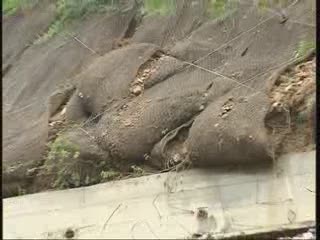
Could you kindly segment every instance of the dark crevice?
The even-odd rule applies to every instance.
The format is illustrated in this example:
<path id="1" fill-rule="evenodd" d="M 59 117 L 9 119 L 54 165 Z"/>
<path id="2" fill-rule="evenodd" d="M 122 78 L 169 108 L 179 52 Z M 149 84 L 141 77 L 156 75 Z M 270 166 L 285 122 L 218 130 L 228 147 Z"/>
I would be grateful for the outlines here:
<path id="1" fill-rule="evenodd" d="M 12 58 L 11 63 L 6 64 L 2 72 L 3 75 L 1 76 L 3 77 L 11 70 L 14 65 L 14 63 L 18 62 L 23 54 L 31 45 L 27 44 L 23 49 L 14 56 Z"/>
<path id="2" fill-rule="evenodd" d="M 206 89 L 207 92 L 212 88 L 213 84 L 213 82 L 211 82 Z"/>
<path id="3" fill-rule="evenodd" d="M 57 110 L 52 113 L 50 117 L 54 116 L 63 110 L 63 109 L 67 104 L 73 95 L 76 89 L 75 88 L 75 87 L 70 88 L 72 89 L 66 89 L 64 93 L 63 94 L 63 99 L 61 103 L 57 108 Z"/>
<path id="4" fill-rule="evenodd" d="M 187 152 L 182 151 L 183 146 L 188 137 L 189 133 L 189 129 L 190 129 L 197 115 L 195 115 L 190 119 L 176 128 L 167 133 L 159 142 L 154 145 L 151 152 L 151 156 L 149 162 L 150 165 L 159 169 L 166 169 L 169 167 L 173 167 L 181 163 L 181 161 L 177 161 L 176 163 L 170 159 L 169 155 L 171 155 L 174 153 L 180 154 L 182 158 Z"/>
<path id="5" fill-rule="evenodd" d="M 126 30 L 123 37 L 125 39 L 131 38 L 134 34 L 136 30 L 136 29 L 141 22 L 142 21 L 142 17 L 141 14 L 137 13 L 134 14 L 136 15 L 132 17 L 131 21 L 130 21 Z"/>
<path id="6" fill-rule="evenodd" d="M 12 67 L 12 64 L 8 64 L 6 65 L 5 65 L 3 70 L 2 71 L 2 77 L 3 77 L 9 72 Z"/>
<path id="7" fill-rule="evenodd" d="M 129 44 L 129 39 L 132 38 L 135 33 L 137 28 L 140 24 L 142 21 L 143 16 L 140 11 L 141 5 L 139 2 L 135 1 L 134 5 L 132 8 L 132 18 L 131 18 L 126 30 L 125 31 L 123 35 L 120 39 L 116 39 L 113 48 L 114 49 L 120 48 Z"/>
<path id="8" fill-rule="evenodd" d="M 151 153 L 151 158 L 150 163 L 155 167 L 164 169 L 175 167 L 178 172 L 181 167 L 185 168 L 186 164 L 189 168 L 191 163 L 188 158 L 187 147 L 186 149 L 185 143 L 187 140 L 189 135 L 189 131 L 193 124 L 196 118 L 201 114 L 208 104 L 207 100 L 204 100 L 198 112 L 196 113 L 189 119 L 184 123 L 178 126 L 169 132 L 165 134 L 161 140 L 157 143 L 154 146 Z M 180 159 L 177 163 L 176 161 L 169 158 L 176 154 L 180 155 L 184 159 Z M 206 89 L 203 93 L 206 95 L 209 90 L 213 85 L 212 82 Z"/>

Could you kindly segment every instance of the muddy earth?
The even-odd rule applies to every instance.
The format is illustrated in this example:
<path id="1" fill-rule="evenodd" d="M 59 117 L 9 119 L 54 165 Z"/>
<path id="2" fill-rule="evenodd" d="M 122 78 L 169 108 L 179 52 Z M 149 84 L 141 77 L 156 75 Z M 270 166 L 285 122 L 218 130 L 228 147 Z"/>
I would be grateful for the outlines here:
<path id="1" fill-rule="evenodd" d="M 174 9 L 165 14 L 145 12 L 142 1 L 120 1 L 117 9 L 99 13 L 94 12 L 71 22 L 59 33 L 44 41 L 37 41 L 48 29 L 56 17 L 57 5 L 55 1 L 43 0 L 28 10 L 20 9 L 13 14 L 3 17 L 3 171 L 3 193 L 5 197 L 57 188 L 68 188 L 91 185 L 96 183 L 164 171 L 179 170 L 189 167 L 214 167 L 224 165 L 270 163 L 284 152 L 307 151 L 314 147 L 315 106 L 315 52 L 304 43 L 315 42 L 315 15 L 314 0 L 282 1 L 281 5 L 272 5 L 263 9 L 256 0 L 237 1 L 220 18 L 210 15 L 210 1 L 178 1 Z"/>

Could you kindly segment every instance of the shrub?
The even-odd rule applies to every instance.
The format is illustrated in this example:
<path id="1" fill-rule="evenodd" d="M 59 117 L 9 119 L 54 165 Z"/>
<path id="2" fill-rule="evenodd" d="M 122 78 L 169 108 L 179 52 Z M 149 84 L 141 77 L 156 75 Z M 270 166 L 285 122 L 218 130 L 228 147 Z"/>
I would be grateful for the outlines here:
<path id="1" fill-rule="evenodd" d="M 2 1 L 3 5 L 3 11 L 4 15 L 9 15 L 13 14 L 19 9 L 25 9 L 33 7 L 34 5 L 38 3 L 39 0 L 4 0 Z"/>
<path id="2" fill-rule="evenodd" d="M 60 135 L 55 141 L 49 144 L 49 152 L 47 158 L 47 170 L 52 173 L 53 173 L 57 176 L 55 182 L 53 183 L 53 187 L 57 187 L 62 189 L 65 188 L 76 187 L 80 186 L 81 182 L 79 171 L 75 171 L 74 166 L 78 165 L 76 164 L 80 154 L 78 147 L 65 138 Z"/>
<path id="3" fill-rule="evenodd" d="M 172 14 L 174 13 L 176 8 L 175 1 L 169 0 L 144 0 L 143 3 L 143 11 L 147 13 L 148 14 L 154 14 L 167 15 Z"/>
<path id="4" fill-rule="evenodd" d="M 57 16 L 55 20 L 51 25 L 46 33 L 38 39 L 35 43 L 38 44 L 43 42 L 49 39 L 58 33 L 62 31 L 66 24 L 72 20 L 81 18 L 88 14 L 97 12 L 101 13 L 106 11 L 109 9 L 113 9 L 117 7 L 118 1 L 108 0 L 57 0 Z"/>
<path id="5" fill-rule="evenodd" d="M 49 144 L 49 149 L 48 160 L 53 160 L 63 162 L 61 161 L 65 161 L 71 158 L 73 159 L 77 159 L 79 156 L 79 154 L 78 147 L 63 137 L 61 136 L 59 136 L 54 142 L 50 143 Z"/>
<path id="6" fill-rule="evenodd" d="M 310 50 L 315 49 L 316 46 L 314 41 L 309 41 L 303 40 L 301 41 L 300 41 L 297 48 L 295 57 L 297 58 L 305 56 Z"/>
<path id="7" fill-rule="evenodd" d="M 214 19 L 223 20 L 232 14 L 236 9 L 239 0 L 210 0 L 208 3 L 207 9 L 207 13 L 209 17 Z"/>
<path id="8" fill-rule="evenodd" d="M 105 171 L 101 171 L 100 175 L 101 179 L 102 182 L 109 181 L 111 181 L 115 179 L 120 176 L 120 172 L 119 172 L 112 170 L 109 170 Z"/>

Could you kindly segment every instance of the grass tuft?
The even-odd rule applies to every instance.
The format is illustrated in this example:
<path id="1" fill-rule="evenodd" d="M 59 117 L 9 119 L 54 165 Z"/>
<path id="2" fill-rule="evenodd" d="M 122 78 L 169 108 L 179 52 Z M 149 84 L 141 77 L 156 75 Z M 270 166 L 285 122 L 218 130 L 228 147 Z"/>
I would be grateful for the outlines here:
<path id="1" fill-rule="evenodd" d="M 108 10 L 114 9 L 117 7 L 118 1 L 112 0 L 57 0 L 57 16 L 54 22 L 52 23 L 47 32 L 40 37 L 35 41 L 35 45 L 46 41 L 62 31 L 67 24 L 73 20 L 82 18 L 88 14 L 93 13 L 102 13 Z"/>
<path id="2" fill-rule="evenodd" d="M 210 18 L 216 19 L 220 19 L 220 20 L 224 19 L 229 16 L 229 15 L 235 11 L 237 4 L 240 1 L 236 0 L 211 0 L 208 2 L 207 13 Z"/>
<path id="3" fill-rule="evenodd" d="M 315 41 L 311 41 L 304 40 L 300 41 L 297 48 L 295 57 L 298 58 L 305 56 L 307 53 L 313 49 L 315 49 L 316 46 Z"/>
<path id="4" fill-rule="evenodd" d="M 15 13 L 20 9 L 29 9 L 31 8 L 39 2 L 39 0 L 2 0 L 3 12 L 4 15 L 7 16 L 11 15 Z"/>
<path id="5" fill-rule="evenodd" d="M 174 13 L 176 9 L 176 5 L 175 1 L 169 0 L 144 0 L 143 3 L 143 11 L 150 15 L 158 14 L 163 15 L 169 15 Z"/>

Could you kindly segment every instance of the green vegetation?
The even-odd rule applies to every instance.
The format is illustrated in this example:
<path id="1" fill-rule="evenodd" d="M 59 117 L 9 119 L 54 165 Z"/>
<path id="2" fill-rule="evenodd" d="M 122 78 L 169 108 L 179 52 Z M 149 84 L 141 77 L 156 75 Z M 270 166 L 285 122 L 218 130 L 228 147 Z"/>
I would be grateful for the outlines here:
<path id="1" fill-rule="evenodd" d="M 81 177 L 79 173 L 77 172 L 68 171 L 68 169 L 66 168 L 64 168 L 59 171 L 57 176 L 58 176 L 52 186 L 55 188 L 62 189 L 72 188 L 81 186 Z M 85 179 L 87 180 L 85 181 L 89 181 L 89 177 Z"/>
<path id="2" fill-rule="evenodd" d="M 66 139 L 61 136 L 59 136 L 54 142 L 50 143 L 49 144 L 49 149 L 48 160 L 63 161 L 64 161 L 71 158 L 76 159 L 79 157 L 79 151 L 78 147 L 70 142 Z"/>
<path id="3" fill-rule="evenodd" d="M 283 8 L 287 7 L 292 1 L 290 0 L 259 0 L 257 5 L 259 10 L 264 13 L 265 12 L 268 10 Z"/>
<path id="4" fill-rule="evenodd" d="M 309 41 L 304 40 L 300 41 L 297 48 L 295 57 L 297 58 L 305 56 L 307 53 L 313 49 L 315 49 L 316 46 L 315 41 Z"/>
<path id="5" fill-rule="evenodd" d="M 51 25 L 46 33 L 38 39 L 35 43 L 40 43 L 52 37 L 58 33 L 64 28 L 66 24 L 72 20 L 77 19 L 83 17 L 87 14 L 92 13 L 100 13 L 114 8 L 120 2 L 116 0 L 56 0 L 57 8 L 57 16 L 55 20 Z M 36 5 L 40 0 L 3 0 L 3 13 L 6 15 L 10 15 L 15 13 L 19 9 L 29 9 Z"/>
<path id="6" fill-rule="evenodd" d="M 112 0 L 57 0 L 57 15 L 56 20 L 52 23 L 47 32 L 35 42 L 38 43 L 44 42 L 63 30 L 66 24 L 75 19 L 81 18 L 91 13 L 102 13 L 108 10 L 114 9 L 118 3 L 118 1 Z"/>
<path id="7" fill-rule="evenodd" d="M 120 172 L 112 170 L 109 170 L 105 171 L 101 171 L 100 175 L 101 179 L 102 182 L 111 181 L 119 177 L 120 177 Z"/>
<path id="8" fill-rule="evenodd" d="M 53 142 L 48 144 L 49 148 L 49 151 L 47 159 L 49 162 L 48 169 L 51 173 L 53 172 L 57 172 L 57 178 L 52 187 L 57 187 L 63 189 L 63 188 L 74 187 L 80 186 L 80 174 L 72 170 L 72 166 L 78 158 L 80 154 L 77 146 L 73 144 L 68 140 L 61 136 L 60 136 Z"/>
<path id="9" fill-rule="evenodd" d="M 209 16 L 210 17 L 216 19 L 222 19 L 226 17 L 236 9 L 236 6 L 239 1 L 237 0 L 210 0 L 208 4 L 207 12 Z"/>
<path id="10" fill-rule="evenodd" d="M 176 8 L 175 1 L 171 0 L 144 0 L 143 3 L 143 11 L 144 11 L 148 14 L 154 14 L 167 15 L 172 14 L 175 12 Z"/>
<path id="11" fill-rule="evenodd" d="M 167 15 L 174 14 L 176 10 L 176 1 L 170 0 L 144 0 L 143 3 L 143 11 L 150 15 L 154 14 Z M 240 1 L 238 0 L 209 0 L 208 3 L 207 8 L 207 12 L 210 17 L 214 18 L 218 18 L 226 16 L 229 13 L 235 9 L 236 3 Z"/>
<path id="12" fill-rule="evenodd" d="M 52 187 L 60 189 L 64 189 L 90 185 L 102 182 L 110 181 L 115 179 L 121 177 L 120 171 L 116 170 L 118 167 L 113 166 L 111 161 L 101 160 L 97 161 L 89 159 L 87 160 L 80 158 L 80 150 L 78 146 L 72 143 L 61 135 L 53 142 L 48 144 L 49 148 L 49 152 L 47 157 L 46 168 L 49 175 L 53 175 L 55 180 L 52 185 Z"/>
<path id="13" fill-rule="evenodd" d="M 292 1 L 288 0 L 259 0 L 258 2 L 258 6 L 261 8 L 268 8 L 279 7 L 283 7 L 287 5 Z"/>
<path id="14" fill-rule="evenodd" d="M 113 170 L 116 168 L 110 168 L 110 167 L 106 170 L 101 171 L 100 175 L 102 183 L 103 182 L 112 181 L 112 180 L 119 179 L 123 176 L 119 170 Z M 130 168 L 130 176 L 133 177 L 139 177 L 144 175 L 145 173 L 145 172 L 141 167 L 134 165 L 133 164 Z"/>
<path id="15" fill-rule="evenodd" d="M 2 1 L 3 7 L 3 11 L 4 15 L 8 16 L 9 15 L 13 14 L 19 9 L 26 9 L 31 8 L 36 4 L 37 4 L 39 0 L 4 0 Z"/>
<path id="16" fill-rule="evenodd" d="M 144 171 L 141 167 L 134 165 L 130 167 L 132 168 L 131 169 L 133 173 L 133 176 L 136 177 L 142 176 L 146 173 Z"/>

